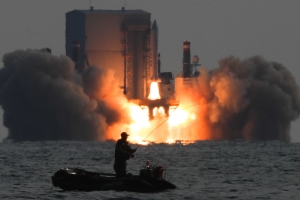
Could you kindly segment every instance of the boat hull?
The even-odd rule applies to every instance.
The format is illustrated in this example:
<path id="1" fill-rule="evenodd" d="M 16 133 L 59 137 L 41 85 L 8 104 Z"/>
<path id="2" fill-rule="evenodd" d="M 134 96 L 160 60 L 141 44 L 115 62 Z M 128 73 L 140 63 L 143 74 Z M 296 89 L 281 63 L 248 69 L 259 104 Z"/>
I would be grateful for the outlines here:
<path id="1" fill-rule="evenodd" d="M 62 168 L 56 172 L 52 177 L 52 183 L 54 187 L 58 187 L 64 190 L 92 191 L 101 190 L 118 190 L 122 191 L 143 192 L 156 192 L 168 189 L 174 189 L 177 187 L 169 182 L 163 179 L 158 179 L 158 178 L 133 175 L 128 175 L 123 178 L 119 178 L 115 177 L 115 174 L 99 173 L 91 172 L 80 169 L 74 168 Z"/>

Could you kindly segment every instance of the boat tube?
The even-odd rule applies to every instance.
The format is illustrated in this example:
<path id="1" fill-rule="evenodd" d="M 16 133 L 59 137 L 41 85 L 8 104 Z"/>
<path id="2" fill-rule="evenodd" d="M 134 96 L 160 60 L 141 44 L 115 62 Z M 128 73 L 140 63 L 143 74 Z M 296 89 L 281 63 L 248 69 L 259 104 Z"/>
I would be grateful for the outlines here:
<path id="1" fill-rule="evenodd" d="M 164 168 L 160 166 L 152 168 L 149 167 L 141 170 L 139 175 L 135 175 L 127 174 L 127 176 L 122 178 L 118 178 L 115 174 L 91 172 L 76 168 L 63 168 L 59 170 L 51 177 L 53 186 L 60 188 L 64 190 L 93 191 L 100 190 L 104 191 L 111 190 L 125 191 L 138 192 L 157 192 L 168 189 L 174 189 L 177 187 L 175 185 L 169 182 L 164 179 Z"/>

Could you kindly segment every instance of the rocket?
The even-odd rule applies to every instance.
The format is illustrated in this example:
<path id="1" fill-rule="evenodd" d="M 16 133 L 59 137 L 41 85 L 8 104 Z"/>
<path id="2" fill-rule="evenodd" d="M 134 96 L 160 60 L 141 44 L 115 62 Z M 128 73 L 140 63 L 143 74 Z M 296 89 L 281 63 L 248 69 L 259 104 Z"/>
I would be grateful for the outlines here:
<path id="1" fill-rule="evenodd" d="M 151 36 L 150 43 L 151 55 L 152 59 L 150 69 L 150 79 L 153 80 L 157 80 L 158 78 L 158 63 L 157 59 L 158 51 L 158 27 L 155 19 L 154 21 L 151 28 Z"/>
<path id="2" fill-rule="evenodd" d="M 183 77 L 186 78 L 190 77 L 191 75 L 191 69 L 190 62 L 191 58 L 190 53 L 190 42 L 186 41 L 184 42 L 183 43 Z"/>
<path id="3" fill-rule="evenodd" d="M 158 59 L 157 63 L 158 69 L 158 77 L 160 77 L 161 70 L 161 66 L 160 53 L 158 53 Z"/>

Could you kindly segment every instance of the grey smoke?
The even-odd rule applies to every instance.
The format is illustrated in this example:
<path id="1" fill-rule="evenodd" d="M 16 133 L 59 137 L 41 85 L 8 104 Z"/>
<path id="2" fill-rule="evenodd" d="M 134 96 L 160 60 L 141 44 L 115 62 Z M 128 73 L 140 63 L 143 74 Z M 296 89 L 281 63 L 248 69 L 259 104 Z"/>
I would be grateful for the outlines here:
<path id="1" fill-rule="evenodd" d="M 18 50 L 14 52 L 5 54 L 3 58 L 4 67 L 0 69 L 0 103 L 4 111 L 3 122 L 9 131 L 8 138 L 18 141 L 29 140 L 33 141 L 40 140 L 104 140 L 107 127 L 119 121 L 122 111 L 113 103 L 107 102 L 114 99 L 105 91 L 105 87 L 96 83 L 91 85 L 88 81 L 93 81 L 92 76 L 98 77 L 108 72 L 106 70 L 94 68 L 88 69 L 83 75 L 79 75 L 74 69 L 74 63 L 66 56 L 57 57 L 50 54 L 39 51 L 31 50 Z M 104 81 L 112 81 L 108 77 Z M 102 93 L 97 97 L 96 92 Z"/>
<path id="2" fill-rule="evenodd" d="M 74 68 L 74 64 L 71 59 L 65 56 L 58 57 L 51 54 L 33 50 L 20 50 L 3 55 L 4 66 L 0 70 L 0 104 L 4 112 L 3 122 L 9 131 L 8 138 L 18 141 L 31 140 L 104 140 L 112 137 L 108 132 L 112 127 L 124 124 L 130 124 L 130 119 L 126 116 L 129 112 L 124 106 L 127 102 L 118 84 L 115 80 L 113 72 L 109 70 L 91 66 L 84 70 L 82 74 L 78 74 Z M 219 61 L 219 67 L 210 71 L 200 70 L 201 74 L 196 78 L 197 86 L 190 90 L 178 91 L 177 96 L 183 103 L 184 98 L 196 105 L 200 105 L 201 109 L 196 109 L 197 119 L 187 126 L 180 129 L 180 131 L 195 138 L 217 140 L 225 139 L 229 140 L 240 139 L 251 141 L 258 141 L 275 140 L 290 141 L 290 125 L 292 121 L 298 118 L 300 111 L 300 97 L 299 88 L 294 78 L 287 68 L 279 63 L 266 61 L 262 57 L 257 56 L 242 60 L 231 56 Z"/>
<path id="3" fill-rule="evenodd" d="M 199 105 L 208 112 L 198 114 L 198 116 L 203 116 L 203 126 L 199 127 L 197 122 L 193 125 L 194 129 L 198 131 L 198 133 L 206 135 L 207 138 L 215 140 L 224 139 L 232 140 L 237 139 L 242 139 L 251 141 L 281 140 L 286 142 L 290 141 L 290 126 L 292 121 L 298 118 L 300 111 L 300 98 L 299 87 L 289 70 L 280 63 L 266 61 L 260 56 L 256 56 L 243 60 L 230 56 L 219 61 L 219 67 L 209 72 L 202 71 L 201 75 L 197 79 L 198 86 L 192 91 L 198 95 L 193 98 L 194 103 Z"/>

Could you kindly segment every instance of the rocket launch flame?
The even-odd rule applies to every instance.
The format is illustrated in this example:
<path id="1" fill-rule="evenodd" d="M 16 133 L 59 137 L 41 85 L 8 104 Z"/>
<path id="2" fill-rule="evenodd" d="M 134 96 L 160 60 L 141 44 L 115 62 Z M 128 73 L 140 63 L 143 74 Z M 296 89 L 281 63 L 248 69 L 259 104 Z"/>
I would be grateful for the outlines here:
<path id="1" fill-rule="evenodd" d="M 161 98 L 159 92 L 158 82 L 151 82 L 150 87 L 150 93 L 148 97 L 148 99 L 153 100 L 159 99 Z"/>
<path id="2" fill-rule="evenodd" d="M 250 141 L 269 140 L 275 140 L 290 141 L 289 133 L 291 121 L 298 118 L 300 111 L 300 97 L 299 88 L 290 72 L 281 64 L 274 62 L 268 62 L 259 56 L 241 60 L 232 56 L 219 60 L 219 67 L 210 71 L 201 68 L 199 77 L 192 79 L 192 86 L 176 90 L 176 99 L 180 101 L 180 107 L 170 107 L 169 112 L 170 117 L 166 118 L 161 107 L 154 114 L 154 120 L 149 121 L 148 108 L 139 106 L 127 101 L 114 78 L 113 71 L 96 67 L 89 67 L 81 74 L 76 73 L 73 62 L 67 57 L 59 57 L 33 50 L 20 50 L 3 55 L 4 67 L 0 69 L 0 104 L 4 110 L 3 122 L 9 131 L 8 138 L 18 141 L 31 140 L 96 140 L 119 139 L 121 131 L 127 131 L 130 135 L 129 140 L 140 143 L 148 144 L 143 140 L 149 135 L 148 140 L 158 142 L 174 142 L 178 140 L 227 140 L 242 139 Z M 148 95 L 152 99 L 160 99 L 158 88 L 155 95 Z M 154 134 L 148 134 L 155 129 Z"/>

